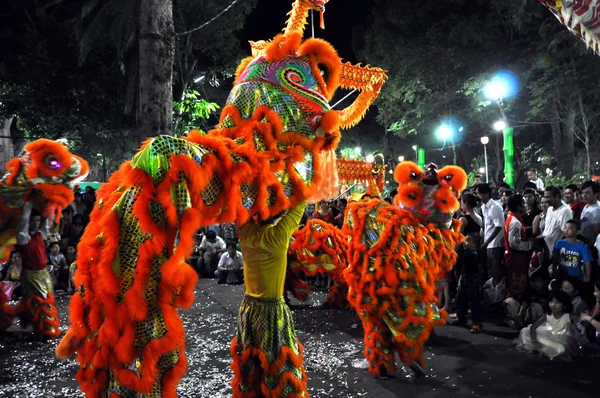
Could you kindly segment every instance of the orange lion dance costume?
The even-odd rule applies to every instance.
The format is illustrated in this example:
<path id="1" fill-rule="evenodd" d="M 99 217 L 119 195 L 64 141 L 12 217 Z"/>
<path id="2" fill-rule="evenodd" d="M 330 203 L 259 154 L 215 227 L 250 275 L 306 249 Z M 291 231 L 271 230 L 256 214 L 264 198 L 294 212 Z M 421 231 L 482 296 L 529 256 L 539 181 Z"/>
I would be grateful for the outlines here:
<path id="1" fill-rule="evenodd" d="M 242 61 L 218 127 L 207 134 L 192 132 L 185 138 L 161 136 L 148 140 L 130 162 L 126 162 L 98 191 L 98 199 L 79 246 L 75 281 L 76 293 L 70 303 L 70 328 L 57 350 L 58 357 L 68 357 L 75 353 L 80 364 L 77 380 L 88 397 L 177 397 L 176 386 L 186 369 L 184 329 L 176 308 L 191 306 L 198 276 L 184 261 L 193 251 L 193 235 L 201 226 L 227 222 L 245 225 L 254 215 L 263 220 L 296 206 L 316 194 L 331 195 L 321 182 L 335 180 L 335 158 L 332 154 L 339 140 L 339 128 L 348 128 L 357 123 L 378 94 L 386 76 L 382 69 L 344 65 L 330 44 L 318 39 L 301 40 L 309 9 L 323 10 L 324 1 L 297 0 L 285 31 L 270 42 L 251 43 L 253 55 Z M 253 339 L 234 340 L 234 396 L 306 396 L 301 347 L 289 334 L 273 337 L 270 330 L 242 330 L 242 334 Z M 341 111 L 331 110 L 329 102 L 338 87 L 358 90 L 360 94 L 352 105 Z M 269 347 L 257 363 L 253 350 Z M 252 384 L 244 384 L 249 377 Z"/>
<path id="2" fill-rule="evenodd" d="M 5 304 L 8 299 L 4 294 L 0 293 L 1 330 L 10 327 L 14 316 L 20 316 L 23 328 L 31 323 L 35 334 L 41 337 L 56 337 L 60 334 L 58 313 L 55 306 L 51 279 L 46 269 L 45 245 L 43 239 L 46 227 L 46 221 L 58 222 L 63 208 L 67 207 L 74 199 L 73 188 L 76 183 L 84 179 L 88 172 L 88 164 L 83 159 L 70 153 L 62 143 L 45 139 L 40 139 L 25 146 L 23 155 L 8 162 L 7 166 L 8 172 L 0 182 L 0 261 L 7 261 L 10 257 L 11 248 L 16 245 L 24 260 L 21 275 L 21 283 L 25 292 L 21 301 L 15 309 Z M 30 229 L 31 210 L 36 210 L 42 215 L 41 226 L 32 233 Z M 34 247 L 43 253 L 39 256 L 34 252 Z"/>
<path id="3" fill-rule="evenodd" d="M 399 355 L 401 361 L 412 368 L 418 375 L 422 375 L 423 346 L 434 326 L 443 324 L 446 314 L 438 310 L 435 292 L 435 281 L 454 266 L 456 255 L 453 247 L 464 239 L 458 232 L 457 222 L 451 219 L 451 213 L 459 208 L 458 197 L 467 180 L 465 172 L 456 166 L 447 166 L 438 171 L 435 165 L 430 165 L 424 172 L 413 162 L 402 162 L 393 173 L 399 187 L 394 207 L 381 200 L 351 203 L 348 207 L 343 232 L 351 238 L 348 247 L 349 266 L 342 273 L 349 289 L 348 300 L 360 317 L 364 328 L 365 355 L 369 363 L 369 371 L 375 376 L 384 376 L 395 369 L 395 353 Z"/>

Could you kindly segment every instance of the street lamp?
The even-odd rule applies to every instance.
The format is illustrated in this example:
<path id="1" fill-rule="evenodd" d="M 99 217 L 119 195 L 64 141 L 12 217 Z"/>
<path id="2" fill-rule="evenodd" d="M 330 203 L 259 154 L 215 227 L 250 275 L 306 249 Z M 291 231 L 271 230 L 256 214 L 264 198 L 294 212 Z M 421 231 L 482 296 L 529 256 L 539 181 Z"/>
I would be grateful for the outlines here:
<path id="1" fill-rule="evenodd" d="M 399 155 L 398 160 L 400 163 L 404 161 L 405 159 L 405 157 L 404 156 L 400 156 Z"/>
<path id="2" fill-rule="evenodd" d="M 454 141 L 454 132 L 451 126 L 445 123 L 438 127 L 435 133 L 437 138 L 441 141 L 445 142 L 450 141 L 452 146 L 453 154 L 453 163 L 456 164 L 456 151 Z M 463 127 L 458 127 L 458 131 L 462 133 Z"/>
<path id="3" fill-rule="evenodd" d="M 503 150 L 504 154 L 505 166 L 504 171 L 506 183 L 514 189 L 514 176 L 515 172 L 514 165 L 514 152 L 513 129 L 508 127 L 507 118 L 501 104 L 503 98 L 509 98 L 515 95 L 518 89 L 518 80 L 512 72 L 506 71 L 501 71 L 496 74 L 488 84 L 484 87 L 483 92 L 487 98 L 496 102 L 503 120 L 494 123 L 494 129 L 498 131 L 502 131 L 504 144 Z"/>
<path id="4" fill-rule="evenodd" d="M 489 183 L 488 168 L 487 149 L 487 145 L 489 142 L 489 137 L 485 136 L 484 136 L 480 138 L 481 142 L 484 146 L 484 155 L 485 167 L 485 171 L 486 183 Z"/>
<path id="5" fill-rule="evenodd" d="M 418 162 L 418 147 L 417 145 L 413 145 L 412 148 L 415 152 L 415 161 Z"/>
<path id="6" fill-rule="evenodd" d="M 493 126 L 494 130 L 501 132 L 507 127 L 505 122 L 502 120 L 498 120 L 500 121 L 495 122 Z"/>

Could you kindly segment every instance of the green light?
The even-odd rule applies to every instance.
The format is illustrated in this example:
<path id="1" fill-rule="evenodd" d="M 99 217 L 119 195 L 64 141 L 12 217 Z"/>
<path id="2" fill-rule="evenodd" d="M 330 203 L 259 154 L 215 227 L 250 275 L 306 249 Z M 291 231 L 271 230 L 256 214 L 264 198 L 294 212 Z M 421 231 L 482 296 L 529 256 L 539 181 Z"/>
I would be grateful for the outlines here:
<path id="1" fill-rule="evenodd" d="M 418 151 L 418 166 L 422 169 L 426 168 L 425 167 L 425 151 L 423 148 L 419 148 Z"/>
<path id="2" fill-rule="evenodd" d="M 505 166 L 504 171 L 506 183 L 512 188 L 514 188 L 514 177 L 515 173 L 514 164 L 514 151 L 513 132 L 513 128 L 504 128 L 503 131 L 503 137 L 504 145 L 503 149 L 505 160 Z"/>

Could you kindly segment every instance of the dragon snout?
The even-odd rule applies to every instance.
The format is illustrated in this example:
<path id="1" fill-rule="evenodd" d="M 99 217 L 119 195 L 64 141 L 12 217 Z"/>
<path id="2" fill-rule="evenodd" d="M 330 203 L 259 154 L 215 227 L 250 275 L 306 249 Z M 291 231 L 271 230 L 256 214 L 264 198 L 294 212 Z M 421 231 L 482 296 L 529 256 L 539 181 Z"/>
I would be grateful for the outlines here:
<path id="1" fill-rule="evenodd" d="M 309 122 L 318 139 L 325 139 L 324 148 L 329 149 L 334 148 L 338 141 L 340 136 L 339 129 L 339 117 L 336 111 L 331 110 L 323 113 L 316 113 L 309 118 Z"/>

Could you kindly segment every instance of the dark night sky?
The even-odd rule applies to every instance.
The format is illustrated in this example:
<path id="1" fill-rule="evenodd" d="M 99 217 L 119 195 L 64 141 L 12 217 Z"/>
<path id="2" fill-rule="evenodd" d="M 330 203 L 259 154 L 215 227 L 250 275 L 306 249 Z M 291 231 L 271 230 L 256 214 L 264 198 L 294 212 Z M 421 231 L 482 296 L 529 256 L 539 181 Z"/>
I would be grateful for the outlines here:
<path id="1" fill-rule="evenodd" d="M 315 28 L 315 37 L 327 40 L 335 47 L 342 58 L 347 61 L 358 62 L 352 51 L 352 35 L 354 27 L 365 23 L 370 13 L 372 0 L 357 1 L 353 0 L 332 0 L 326 5 L 325 20 L 325 30 L 321 30 L 318 25 L 319 21 L 319 14 L 314 12 Z M 280 33 L 284 27 L 287 19 L 287 14 L 291 9 L 293 0 L 259 0 L 257 7 L 248 17 L 244 28 L 239 36 L 248 40 L 265 40 L 273 38 L 276 34 Z M 305 37 L 310 36 L 310 20 L 306 28 Z"/>

